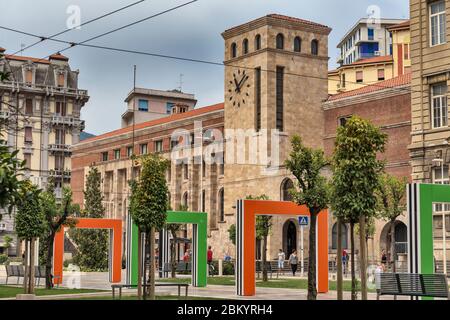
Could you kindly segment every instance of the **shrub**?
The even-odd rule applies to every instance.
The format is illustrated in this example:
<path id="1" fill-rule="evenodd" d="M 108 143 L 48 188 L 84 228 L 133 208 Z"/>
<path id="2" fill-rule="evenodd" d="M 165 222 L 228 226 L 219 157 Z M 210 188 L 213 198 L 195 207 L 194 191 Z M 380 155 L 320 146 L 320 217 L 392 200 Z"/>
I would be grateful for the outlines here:
<path id="1" fill-rule="evenodd" d="M 2 264 L 6 264 L 8 261 L 8 256 L 5 254 L 0 254 L 0 265 Z"/>
<path id="2" fill-rule="evenodd" d="M 73 263 L 73 260 L 72 259 L 69 259 L 65 260 L 63 264 L 64 268 L 68 268 L 69 266 L 69 264 Z"/>
<path id="3" fill-rule="evenodd" d="M 223 271 L 222 269 L 223 275 L 233 275 L 235 274 L 235 270 L 233 262 L 225 261 L 223 263 Z"/>

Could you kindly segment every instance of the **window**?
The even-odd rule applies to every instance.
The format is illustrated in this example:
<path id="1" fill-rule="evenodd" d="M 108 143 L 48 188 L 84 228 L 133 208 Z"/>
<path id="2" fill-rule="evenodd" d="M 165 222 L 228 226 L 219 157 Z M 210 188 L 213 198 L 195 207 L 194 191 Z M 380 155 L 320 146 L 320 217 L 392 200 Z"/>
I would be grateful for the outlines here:
<path id="1" fill-rule="evenodd" d="M 133 153 L 133 146 L 128 146 L 127 149 L 127 157 L 130 158 L 132 157 Z"/>
<path id="2" fill-rule="evenodd" d="M 171 149 L 171 150 L 177 147 L 179 142 L 178 140 L 172 140 L 170 141 Z"/>
<path id="3" fill-rule="evenodd" d="M 55 144 L 62 145 L 66 144 L 65 143 L 65 131 L 61 129 L 55 129 Z"/>
<path id="4" fill-rule="evenodd" d="M 221 161 L 219 165 L 219 175 L 222 175 L 223 177 L 224 173 L 224 164 L 225 158 L 224 160 L 224 155 L 222 152 L 220 155 Z"/>
<path id="5" fill-rule="evenodd" d="M 183 206 L 185 206 L 188 210 L 188 194 L 186 191 L 183 196 L 183 204 L 182 202 Z"/>
<path id="6" fill-rule="evenodd" d="M 32 127 L 25 127 L 25 133 L 24 142 L 27 143 L 32 143 L 33 140 L 32 135 Z"/>
<path id="7" fill-rule="evenodd" d="M 140 154 L 143 155 L 147 154 L 148 152 L 148 145 L 146 144 L 141 144 L 140 147 Z"/>
<path id="8" fill-rule="evenodd" d="M 116 160 L 120 159 L 120 149 L 116 149 L 115 151 L 114 149 L 114 159 L 116 159 Z"/>
<path id="9" fill-rule="evenodd" d="M 281 201 L 292 201 L 293 199 L 291 193 L 290 195 L 290 190 L 294 188 L 294 185 L 291 179 L 288 178 L 284 180 L 281 185 Z"/>
<path id="10" fill-rule="evenodd" d="M 162 152 L 163 150 L 163 140 L 157 140 L 159 141 L 155 141 L 155 152 Z"/>
<path id="11" fill-rule="evenodd" d="M 256 35 L 255 40 L 255 50 L 260 50 L 261 48 L 261 37 L 258 33 L 258 35 Z"/>
<path id="12" fill-rule="evenodd" d="M 28 154 L 24 154 L 25 166 L 26 169 L 31 169 L 31 154 L 27 153 Z"/>
<path id="13" fill-rule="evenodd" d="M 183 166 L 184 179 L 186 180 L 189 179 L 189 168 L 187 163 L 184 163 Z"/>
<path id="14" fill-rule="evenodd" d="M 342 127 L 345 126 L 348 121 L 349 120 L 350 120 L 352 116 L 346 116 L 342 117 L 339 117 L 338 120 L 338 125 Z"/>
<path id="15" fill-rule="evenodd" d="M 282 35 L 281 33 L 276 36 L 276 48 L 279 49 L 284 49 L 284 38 L 283 33 Z"/>
<path id="16" fill-rule="evenodd" d="M 297 52 L 301 52 L 301 39 L 300 37 L 296 37 L 294 40 L 294 51 Z"/>
<path id="17" fill-rule="evenodd" d="M 55 114 L 59 116 L 66 116 L 66 103 L 62 102 L 56 102 Z"/>
<path id="18" fill-rule="evenodd" d="M 204 159 L 202 161 L 202 177 L 204 178 L 206 175 L 206 163 Z"/>
<path id="19" fill-rule="evenodd" d="M 442 184 L 446 185 L 450 184 L 449 173 L 449 167 L 446 165 L 442 166 L 436 167 L 433 170 L 433 183 L 436 184 Z M 443 204 L 434 204 L 434 208 L 435 212 L 450 211 L 450 204 L 445 204 L 443 208 Z"/>
<path id="20" fill-rule="evenodd" d="M 102 152 L 102 161 L 108 161 L 108 152 Z"/>
<path id="21" fill-rule="evenodd" d="M 348 247 L 348 235 L 347 231 L 348 231 L 347 227 L 345 224 L 341 223 L 341 239 L 342 249 L 347 249 Z M 337 249 L 338 228 L 338 224 L 336 223 L 335 223 L 332 228 L 332 249 Z"/>
<path id="22" fill-rule="evenodd" d="M 410 58 L 410 48 L 409 44 L 404 44 L 404 58 L 405 60 L 409 60 Z"/>
<path id="23" fill-rule="evenodd" d="M 374 29 L 370 28 L 368 28 L 368 40 L 374 40 Z"/>
<path id="24" fill-rule="evenodd" d="M 249 44 L 248 39 L 244 39 L 243 42 L 243 54 L 248 54 L 249 50 Z"/>
<path id="25" fill-rule="evenodd" d="M 65 85 L 65 79 L 64 74 L 60 73 L 62 74 L 58 74 L 58 87 L 64 87 Z"/>
<path id="26" fill-rule="evenodd" d="M 166 105 L 166 113 L 168 114 L 172 114 L 172 109 L 175 104 L 170 102 L 167 102 Z"/>
<path id="27" fill-rule="evenodd" d="M 33 80 L 32 82 L 33 78 L 33 74 L 32 70 L 27 70 L 26 73 L 25 78 L 25 82 L 28 84 L 32 84 Z"/>
<path id="28" fill-rule="evenodd" d="M 219 218 L 220 222 L 224 222 L 225 221 L 224 204 L 224 190 L 223 188 L 219 190 Z"/>
<path id="29" fill-rule="evenodd" d="M 439 128 L 444 127 L 448 125 L 448 119 L 447 94 L 447 86 L 445 82 L 441 84 L 433 85 L 431 88 L 431 100 L 433 124 L 433 128 Z"/>
<path id="30" fill-rule="evenodd" d="M 201 201 L 201 211 L 204 212 L 206 211 L 206 191 L 204 190 L 202 190 Z"/>
<path id="31" fill-rule="evenodd" d="M 139 99 L 138 102 L 138 110 L 141 111 L 148 111 L 148 100 L 143 99 Z"/>
<path id="32" fill-rule="evenodd" d="M 431 46 L 439 45 L 446 42 L 446 18 L 445 5 L 445 1 L 432 2 L 429 6 L 430 22 L 430 35 L 431 39 L 430 40 Z"/>
<path id="33" fill-rule="evenodd" d="M 231 58 L 236 58 L 237 56 L 237 47 L 236 43 L 232 43 L 231 46 Z"/>
<path id="34" fill-rule="evenodd" d="M 346 74 L 344 74 L 346 73 L 342 74 L 341 84 L 342 88 L 345 88 L 346 86 Z"/>
<path id="35" fill-rule="evenodd" d="M 319 53 L 319 45 L 318 40 L 314 40 L 316 39 L 312 40 L 311 45 L 311 54 L 314 55 L 318 55 Z"/>
<path id="36" fill-rule="evenodd" d="M 378 69 L 378 80 L 380 81 L 385 80 L 385 70 L 383 69 Z"/>
<path id="37" fill-rule="evenodd" d="M 284 127 L 283 119 L 284 105 L 283 95 L 284 87 L 284 67 L 277 66 L 276 71 L 276 127 L 278 130 L 283 131 Z"/>
<path id="38" fill-rule="evenodd" d="M 55 156 L 55 170 L 58 171 L 63 171 L 64 169 L 64 156 Z"/>
<path id="39" fill-rule="evenodd" d="M 259 132 L 261 128 L 261 67 L 260 69 L 259 67 L 255 69 L 255 117 L 256 115 L 255 124 L 255 130 Z"/>
<path id="40" fill-rule="evenodd" d="M 25 102 L 25 114 L 28 115 L 32 115 L 33 113 L 33 100 L 31 99 L 26 99 Z"/>
<path id="41" fill-rule="evenodd" d="M 363 71 L 357 71 L 356 74 L 356 82 L 358 83 L 362 83 L 363 81 Z"/>

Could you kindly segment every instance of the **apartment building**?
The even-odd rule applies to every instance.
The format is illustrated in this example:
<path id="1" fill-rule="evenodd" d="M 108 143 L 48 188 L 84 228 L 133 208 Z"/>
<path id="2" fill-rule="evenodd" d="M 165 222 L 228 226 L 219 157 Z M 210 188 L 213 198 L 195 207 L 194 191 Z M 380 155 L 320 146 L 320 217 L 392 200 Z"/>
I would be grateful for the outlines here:
<path id="1" fill-rule="evenodd" d="M 71 173 L 71 146 L 79 141 L 80 133 L 84 128 L 84 122 L 80 118 L 81 110 L 89 99 L 88 92 L 78 88 L 79 71 L 71 69 L 68 58 L 60 54 L 55 54 L 44 60 L 30 57 L 8 55 L 5 49 L 0 48 L 3 55 L 0 59 L 0 72 L 10 72 L 9 81 L 0 82 L 0 116 L 4 121 L 0 130 L 9 147 L 13 150 L 19 150 L 18 158 L 26 161 L 27 170 L 24 177 L 31 179 L 33 183 L 44 187 L 49 177 L 53 178 L 56 184 L 57 196 L 61 196 L 61 189 L 63 185 L 70 183 Z M 13 219 L 4 214 L 4 230 L 0 230 L 0 238 L 7 234 L 13 234 Z M 9 250 L 13 254 L 15 250 Z"/>

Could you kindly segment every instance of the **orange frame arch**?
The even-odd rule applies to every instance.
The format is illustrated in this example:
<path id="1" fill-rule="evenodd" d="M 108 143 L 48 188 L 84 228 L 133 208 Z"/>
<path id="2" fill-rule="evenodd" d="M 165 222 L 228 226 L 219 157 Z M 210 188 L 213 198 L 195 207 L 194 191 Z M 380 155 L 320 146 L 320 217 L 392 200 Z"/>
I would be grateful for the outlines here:
<path id="1" fill-rule="evenodd" d="M 77 223 L 76 223 L 75 227 L 81 229 L 110 229 L 110 254 L 109 258 L 110 272 L 110 282 L 115 283 L 121 283 L 121 264 L 122 258 L 121 254 L 122 246 L 122 238 L 121 234 L 122 230 L 122 220 L 116 219 L 106 219 L 84 218 L 76 218 Z M 54 284 L 61 284 L 63 279 L 63 268 L 64 246 L 64 229 L 68 226 L 64 226 L 55 234 L 54 245 L 53 266 Z"/>
<path id="2" fill-rule="evenodd" d="M 238 200 L 236 208 L 237 213 L 236 230 L 236 247 L 237 251 L 236 258 L 236 294 L 242 296 L 254 296 L 256 292 L 255 287 L 255 274 L 256 270 L 255 263 L 255 253 L 256 237 L 255 224 L 257 215 L 286 216 L 310 216 L 309 209 L 305 206 L 300 206 L 292 202 L 271 201 L 257 200 Z M 318 293 L 325 293 L 329 291 L 328 281 L 328 210 L 322 210 L 317 217 L 316 234 L 316 257 L 317 267 L 316 271 L 317 279 L 317 287 Z"/>

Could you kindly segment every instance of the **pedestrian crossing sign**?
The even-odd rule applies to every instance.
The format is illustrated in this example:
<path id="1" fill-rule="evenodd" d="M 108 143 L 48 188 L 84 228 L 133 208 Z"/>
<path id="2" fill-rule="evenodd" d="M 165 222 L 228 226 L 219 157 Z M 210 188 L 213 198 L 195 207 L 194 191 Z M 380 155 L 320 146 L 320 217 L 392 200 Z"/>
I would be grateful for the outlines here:
<path id="1" fill-rule="evenodd" d="M 309 220 L 308 218 L 310 217 L 306 216 L 299 216 L 299 225 L 302 226 L 308 226 L 309 222 L 308 220 Z"/>

